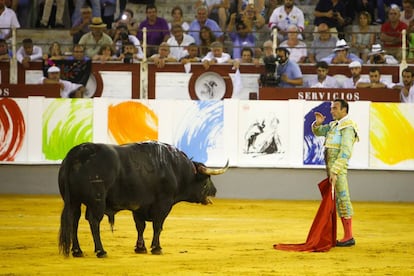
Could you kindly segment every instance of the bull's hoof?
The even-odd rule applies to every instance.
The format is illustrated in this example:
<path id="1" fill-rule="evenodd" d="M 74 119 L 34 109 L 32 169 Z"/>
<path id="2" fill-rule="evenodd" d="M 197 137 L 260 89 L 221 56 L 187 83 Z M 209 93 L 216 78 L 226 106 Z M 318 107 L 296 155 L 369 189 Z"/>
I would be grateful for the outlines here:
<path id="1" fill-rule="evenodd" d="M 147 251 L 146 247 L 135 247 L 135 253 L 140 254 L 146 254 L 147 252 Z"/>
<path id="2" fill-rule="evenodd" d="M 162 253 L 162 249 L 160 248 L 153 248 L 151 251 L 152 254 L 155 255 L 161 255 Z"/>
<path id="3" fill-rule="evenodd" d="M 83 252 L 79 249 L 73 249 L 72 252 L 72 256 L 75 257 L 84 257 Z"/>
<path id="4" fill-rule="evenodd" d="M 107 252 L 103 250 L 99 250 L 96 252 L 96 256 L 99 258 L 103 258 L 107 257 Z"/>

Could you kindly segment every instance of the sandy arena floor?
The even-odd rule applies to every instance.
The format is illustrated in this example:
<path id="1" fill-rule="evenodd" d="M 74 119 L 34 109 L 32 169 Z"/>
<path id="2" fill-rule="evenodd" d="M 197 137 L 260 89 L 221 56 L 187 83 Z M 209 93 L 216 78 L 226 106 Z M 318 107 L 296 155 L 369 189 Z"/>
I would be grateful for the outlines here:
<path id="1" fill-rule="evenodd" d="M 109 257 L 103 259 L 96 258 L 93 249 L 92 237 L 86 220 L 81 217 L 79 237 L 82 248 L 86 256 L 82 258 L 64 257 L 58 253 L 57 241 L 62 200 L 57 196 L 12 196 L 0 195 L 0 275 L 203 275 L 414 275 L 414 203 L 370 203 L 354 202 L 355 215 L 354 220 L 354 236 L 358 245 L 351 248 L 335 248 L 325 253 L 304 253 L 277 251 L 272 248 L 273 243 L 300 243 L 305 241 L 311 223 L 319 205 L 317 201 L 282 201 L 234 200 L 216 199 L 213 205 L 205 206 L 186 203 L 177 204 L 167 219 L 161 237 L 161 244 L 164 254 L 160 256 L 135 254 L 133 250 L 136 238 L 136 233 L 131 213 L 126 211 L 118 213 L 115 219 L 115 231 L 112 233 L 105 217 L 101 225 L 102 240 Z M 152 237 L 152 226 L 148 224 L 145 236 L 147 247 Z M 338 237 L 342 237 L 342 228 L 339 221 Z"/>

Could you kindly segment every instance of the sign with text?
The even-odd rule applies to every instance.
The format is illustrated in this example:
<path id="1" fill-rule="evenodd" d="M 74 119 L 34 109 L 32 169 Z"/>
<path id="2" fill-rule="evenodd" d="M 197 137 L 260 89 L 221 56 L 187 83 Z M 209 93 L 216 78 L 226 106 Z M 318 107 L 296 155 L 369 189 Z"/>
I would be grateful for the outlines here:
<path id="1" fill-rule="evenodd" d="M 354 89 L 332 88 L 289 88 L 267 87 L 259 88 L 259 100 L 279 100 L 298 99 L 314 101 L 331 101 L 337 99 L 344 99 L 348 101 L 361 101 L 384 102 L 400 102 L 400 91 L 395 89 L 369 88 Z"/>

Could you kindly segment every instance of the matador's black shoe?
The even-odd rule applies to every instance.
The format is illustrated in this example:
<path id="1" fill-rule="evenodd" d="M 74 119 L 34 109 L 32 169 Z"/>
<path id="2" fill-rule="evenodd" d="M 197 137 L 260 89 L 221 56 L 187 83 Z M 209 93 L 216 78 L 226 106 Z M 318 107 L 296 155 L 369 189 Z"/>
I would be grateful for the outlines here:
<path id="1" fill-rule="evenodd" d="M 350 247 L 355 245 L 355 241 L 354 238 L 352 238 L 348 240 L 343 242 L 337 241 L 336 246 L 339 247 Z"/>

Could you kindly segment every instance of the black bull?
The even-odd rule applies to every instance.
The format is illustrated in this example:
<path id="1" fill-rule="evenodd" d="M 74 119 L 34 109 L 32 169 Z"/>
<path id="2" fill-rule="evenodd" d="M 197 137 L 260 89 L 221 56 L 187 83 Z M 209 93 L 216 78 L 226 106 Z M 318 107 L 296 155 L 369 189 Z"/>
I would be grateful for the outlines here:
<path id="1" fill-rule="evenodd" d="M 100 223 L 106 213 L 112 229 L 115 214 L 121 210 L 132 210 L 133 216 L 138 234 L 135 249 L 135 253 L 147 253 L 143 235 L 147 221 L 152 221 L 153 227 L 153 237 L 150 251 L 154 254 L 162 254 L 159 238 L 163 224 L 173 205 L 181 201 L 205 204 L 211 203 L 209 196 L 215 196 L 216 189 L 209 176 L 226 172 L 228 162 L 224 168 L 218 169 L 211 169 L 200 163 L 192 161 L 182 152 L 170 145 L 156 142 L 145 142 L 119 146 L 115 145 L 87 143 L 76 146 L 70 150 L 61 165 L 58 178 L 60 193 L 64 201 L 64 206 L 62 211 L 59 238 L 59 251 L 68 257 L 71 248 L 73 257 L 79 257 L 83 256 L 79 243 L 77 234 L 79 221 L 81 214 L 81 204 L 86 205 L 86 212 L 85 216 L 89 223 L 93 238 L 97 257 L 105 257 L 106 253 L 103 247 L 100 236 Z"/>

